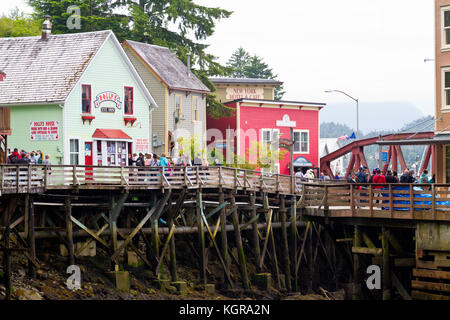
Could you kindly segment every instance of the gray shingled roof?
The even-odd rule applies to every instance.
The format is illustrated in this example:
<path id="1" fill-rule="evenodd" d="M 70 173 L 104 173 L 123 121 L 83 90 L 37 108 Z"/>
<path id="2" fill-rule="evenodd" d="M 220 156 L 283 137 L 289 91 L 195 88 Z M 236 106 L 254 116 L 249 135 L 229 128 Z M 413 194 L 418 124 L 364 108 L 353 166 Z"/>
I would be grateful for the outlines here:
<path id="1" fill-rule="evenodd" d="M 162 80 L 170 89 L 193 90 L 205 92 L 211 92 L 192 72 L 187 73 L 187 68 L 182 61 L 180 61 L 176 55 L 171 52 L 168 48 L 134 41 L 126 40 L 125 43 L 129 45 L 148 65 Z"/>
<path id="2" fill-rule="evenodd" d="M 64 101 L 72 88 L 77 82 L 86 67 L 112 31 L 104 31 L 55 35 L 51 35 L 48 40 L 41 40 L 41 36 L 31 37 L 9 38 L 0 38 L 0 69 L 8 75 L 0 84 L 0 104 L 50 103 Z"/>
<path id="3" fill-rule="evenodd" d="M 213 83 L 216 84 L 254 84 L 265 85 L 263 84 L 269 85 L 278 86 L 283 84 L 284 83 L 277 80 L 268 79 L 252 78 L 236 78 L 216 77 L 212 77 L 208 79 Z"/>

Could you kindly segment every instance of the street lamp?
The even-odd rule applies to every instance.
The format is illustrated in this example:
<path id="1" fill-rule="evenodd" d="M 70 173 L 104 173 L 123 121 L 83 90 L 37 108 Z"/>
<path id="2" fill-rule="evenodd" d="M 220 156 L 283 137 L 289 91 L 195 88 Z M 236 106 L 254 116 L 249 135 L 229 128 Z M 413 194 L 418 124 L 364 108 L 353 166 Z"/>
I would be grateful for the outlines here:
<path id="1" fill-rule="evenodd" d="M 355 101 L 356 103 L 357 110 L 356 115 L 356 131 L 355 135 L 357 138 L 359 131 L 359 100 L 342 91 L 338 90 L 327 90 L 324 92 L 328 93 L 337 92 L 345 95 Z"/>

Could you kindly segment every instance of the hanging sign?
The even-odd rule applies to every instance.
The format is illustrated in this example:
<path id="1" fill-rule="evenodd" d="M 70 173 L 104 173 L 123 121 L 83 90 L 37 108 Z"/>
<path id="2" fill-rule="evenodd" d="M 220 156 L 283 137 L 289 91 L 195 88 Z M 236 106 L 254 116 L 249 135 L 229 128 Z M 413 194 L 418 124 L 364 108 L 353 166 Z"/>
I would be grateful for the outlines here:
<path id="1" fill-rule="evenodd" d="M 100 108 L 101 112 L 110 113 L 114 113 L 116 108 L 120 110 L 122 106 L 122 102 L 119 95 L 115 93 L 110 91 L 106 91 L 101 93 L 96 96 L 96 101 L 95 99 L 94 104 L 95 108 Z"/>
<path id="2" fill-rule="evenodd" d="M 58 140 L 59 134 L 59 121 L 30 121 L 30 136 L 31 140 L 36 141 L 53 141 Z"/>
<path id="3" fill-rule="evenodd" d="M 387 150 L 383 150 L 382 153 L 382 162 L 388 162 L 388 157 L 389 159 L 388 155 L 388 151 Z"/>

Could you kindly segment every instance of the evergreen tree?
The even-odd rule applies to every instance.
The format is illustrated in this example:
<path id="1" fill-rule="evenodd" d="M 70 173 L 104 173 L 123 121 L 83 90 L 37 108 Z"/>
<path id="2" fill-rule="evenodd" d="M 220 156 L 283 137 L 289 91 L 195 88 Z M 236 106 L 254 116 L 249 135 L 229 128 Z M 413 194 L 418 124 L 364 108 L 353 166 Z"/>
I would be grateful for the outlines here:
<path id="1" fill-rule="evenodd" d="M 41 34 L 41 22 L 30 17 L 25 17 L 23 13 L 20 13 L 17 8 L 11 12 L 9 16 L 4 15 L 0 17 L 0 37 L 12 37 L 33 36 Z"/>
<path id="2" fill-rule="evenodd" d="M 213 34 L 216 22 L 231 15 L 231 12 L 218 8 L 213 8 L 197 5 L 191 0 L 28 0 L 29 5 L 34 8 L 36 17 L 42 20 L 45 15 L 50 15 L 53 26 L 52 33 L 60 33 L 81 32 L 110 29 L 114 32 L 120 41 L 128 39 L 168 47 L 173 52 L 185 63 L 187 62 L 187 53 L 192 52 L 191 60 L 192 70 L 211 91 L 215 91 L 214 85 L 208 80 L 208 76 L 224 76 L 230 74 L 230 69 L 219 64 L 216 57 L 205 52 L 208 46 L 199 42 L 205 39 Z M 208 112 L 214 117 L 231 115 L 231 111 L 216 99 L 214 94 L 207 96 Z M 68 29 L 66 22 L 73 12 L 67 12 L 67 8 L 73 5 L 80 7 L 81 29 Z"/>
<path id="3" fill-rule="evenodd" d="M 234 52 L 230 58 L 227 63 L 227 66 L 233 69 L 232 76 L 232 77 L 237 78 L 242 78 L 246 77 L 246 75 L 244 69 L 248 66 L 250 58 L 250 55 L 241 47 Z"/>

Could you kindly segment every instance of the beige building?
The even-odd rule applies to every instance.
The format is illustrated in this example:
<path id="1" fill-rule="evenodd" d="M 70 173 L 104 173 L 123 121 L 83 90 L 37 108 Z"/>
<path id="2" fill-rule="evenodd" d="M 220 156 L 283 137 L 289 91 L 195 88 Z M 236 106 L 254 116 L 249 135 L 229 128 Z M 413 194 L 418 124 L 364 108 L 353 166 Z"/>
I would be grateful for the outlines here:
<path id="1" fill-rule="evenodd" d="M 240 99 L 269 100 L 274 100 L 274 89 L 284 83 L 275 80 L 267 79 L 232 78 L 210 78 L 209 80 L 213 83 L 217 90 L 214 93 L 222 103 Z"/>
<path id="2" fill-rule="evenodd" d="M 153 151 L 160 155 L 164 153 L 169 156 L 176 156 L 178 151 L 178 145 L 175 132 L 187 132 L 194 136 L 200 136 L 201 148 L 204 148 L 206 142 L 204 138 L 206 130 L 206 96 L 210 91 L 168 48 L 127 40 L 122 44 L 123 48 L 147 87 L 152 93 L 159 107 L 153 111 L 152 118 Z"/>

